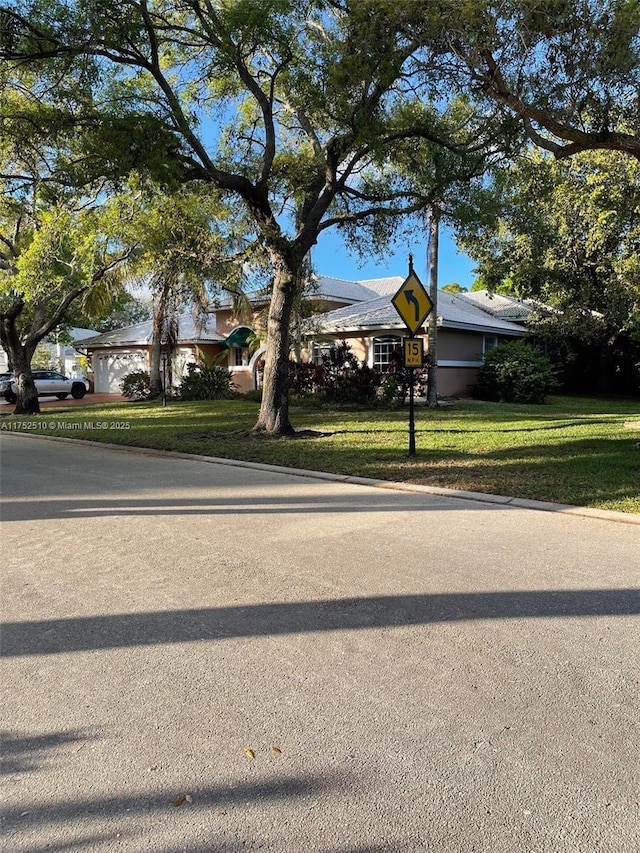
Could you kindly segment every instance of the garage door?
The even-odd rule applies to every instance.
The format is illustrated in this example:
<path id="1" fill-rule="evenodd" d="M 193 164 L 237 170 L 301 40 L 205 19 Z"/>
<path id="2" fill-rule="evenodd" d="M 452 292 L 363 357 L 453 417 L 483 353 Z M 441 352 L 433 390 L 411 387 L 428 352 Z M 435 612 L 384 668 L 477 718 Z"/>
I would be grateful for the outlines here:
<path id="1" fill-rule="evenodd" d="M 120 384 L 126 375 L 135 371 L 142 371 L 147 370 L 145 354 L 140 352 L 126 352 L 112 351 L 94 355 L 95 392 L 108 393 L 121 393 Z"/>

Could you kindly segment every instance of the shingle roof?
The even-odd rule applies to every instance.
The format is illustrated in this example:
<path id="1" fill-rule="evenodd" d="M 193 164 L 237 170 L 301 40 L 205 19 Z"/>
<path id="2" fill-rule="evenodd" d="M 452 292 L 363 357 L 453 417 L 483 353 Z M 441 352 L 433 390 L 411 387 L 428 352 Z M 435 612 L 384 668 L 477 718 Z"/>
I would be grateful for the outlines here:
<path id="1" fill-rule="evenodd" d="M 461 294 L 467 300 L 472 302 L 495 317 L 511 320 L 526 320 L 539 305 L 530 300 L 523 300 L 490 292 L 485 290 Z"/>
<path id="2" fill-rule="evenodd" d="M 76 341 L 83 340 L 89 337 L 95 336 L 98 332 L 94 329 L 89 329 L 77 327 L 71 327 L 68 331 L 72 341 Z"/>
<path id="3" fill-rule="evenodd" d="M 368 300 L 314 316 L 309 321 L 312 326 L 321 329 L 337 329 L 358 328 L 394 325 L 401 322 L 397 313 L 391 304 L 389 296 L 381 296 L 376 298 Z"/>
<path id="4" fill-rule="evenodd" d="M 347 280 L 334 277 L 314 274 L 305 290 L 306 297 L 312 299 L 338 301 L 353 303 L 372 299 L 379 295 L 392 294 L 399 288 L 403 281 L 402 277 L 390 277 L 375 279 L 357 280 Z M 261 289 L 253 291 L 248 291 L 246 295 L 250 302 L 257 304 L 270 301 L 270 290 Z M 217 308 L 231 308 L 232 300 L 228 294 L 222 294 L 217 297 L 215 304 Z"/>
<path id="5" fill-rule="evenodd" d="M 339 302 L 359 302 L 389 293 L 394 294 L 404 280 L 398 276 L 392 276 L 388 278 L 370 278 L 358 281 L 326 275 L 312 275 L 309 284 L 305 289 L 305 295 L 311 299 L 324 299 Z M 257 303 L 269 301 L 271 293 L 264 288 L 260 290 L 248 291 L 246 295 L 250 302 Z M 231 297 L 223 293 L 216 299 L 216 308 L 229 308 L 231 304 Z"/>
<path id="6" fill-rule="evenodd" d="M 357 281 L 346 280 L 325 276 L 314 276 L 307 295 L 323 298 L 353 302 L 359 302 L 371 299 L 378 295 L 395 292 L 402 283 L 402 278 L 390 278 L 372 279 Z"/>
<path id="7" fill-rule="evenodd" d="M 333 331 L 359 330 L 369 328 L 405 328 L 392 303 L 388 294 L 354 305 L 344 307 L 313 317 L 309 322 L 311 328 L 326 332 Z M 494 317 L 471 302 L 464 299 L 465 294 L 452 294 L 445 291 L 438 291 L 438 325 L 447 328 L 457 328 L 517 335 L 522 335 L 524 331 L 522 326 L 501 318 Z"/>
<path id="8" fill-rule="evenodd" d="M 251 290 L 246 291 L 244 295 L 249 302 L 253 305 L 268 304 L 270 300 L 271 294 L 269 289 L 262 288 Z M 232 294 L 226 293 L 220 293 L 213 297 L 210 303 L 210 312 L 212 313 L 220 309 L 229 309 L 233 307 L 233 299 Z"/>
<path id="9" fill-rule="evenodd" d="M 438 291 L 438 315 L 442 325 L 451 327 L 468 325 L 477 326 L 507 333 L 524 333 L 522 326 L 505 317 L 496 317 L 489 314 L 471 301 L 466 298 L 469 294 L 453 294 L 446 291 Z"/>
<path id="10" fill-rule="evenodd" d="M 134 345 L 147 345 L 151 343 L 152 337 L 152 321 L 146 321 L 82 340 L 82 348 L 89 348 Z M 209 315 L 201 321 L 196 320 L 192 314 L 186 313 L 178 316 L 178 343 L 219 342 L 224 340 L 224 336 L 217 333 L 215 315 Z"/>
<path id="11" fill-rule="evenodd" d="M 400 276 L 387 277 L 374 279 L 360 280 L 357 282 L 363 287 L 369 289 L 381 296 L 386 295 L 393 295 L 399 289 L 405 279 Z"/>

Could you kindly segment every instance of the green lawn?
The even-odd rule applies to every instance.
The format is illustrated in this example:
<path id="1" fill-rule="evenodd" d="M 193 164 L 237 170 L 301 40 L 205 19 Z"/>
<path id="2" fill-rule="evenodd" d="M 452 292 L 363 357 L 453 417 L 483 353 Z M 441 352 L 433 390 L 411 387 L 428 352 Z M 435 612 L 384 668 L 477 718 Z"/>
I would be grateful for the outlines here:
<path id="1" fill-rule="evenodd" d="M 408 458 L 408 410 L 384 411 L 292 408 L 291 418 L 296 429 L 323 432 L 280 440 L 246 434 L 255 422 L 259 405 L 244 400 L 189 403 L 171 401 L 165 409 L 156 403 L 49 408 L 38 418 L 0 418 L 0 429 L 15 429 L 19 424 L 31 432 L 223 457 L 435 486 L 439 486 L 640 513 L 640 449 L 634 446 L 640 441 L 640 400 L 553 397 L 547 405 L 525 406 L 461 400 L 433 411 L 416 406 L 416 458 Z"/>

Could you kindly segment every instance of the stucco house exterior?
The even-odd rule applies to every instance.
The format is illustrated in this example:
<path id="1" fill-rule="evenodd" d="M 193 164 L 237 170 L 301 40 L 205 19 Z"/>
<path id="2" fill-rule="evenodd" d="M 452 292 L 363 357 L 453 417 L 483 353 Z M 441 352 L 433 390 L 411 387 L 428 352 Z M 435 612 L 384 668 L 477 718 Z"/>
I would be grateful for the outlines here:
<path id="1" fill-rule="evenodd" d="M 509 297 L 498 297 L 496 303 L 488 292 L 454 294 L 438 290 L 437 311 L 438 341 L 438 393 L 443 396 L 462 395 L 469 394 L 487 351 L 506 340 L 525 336 L 525 321 L 534 308 Z M 313 318 L 308 338 L 308 358 L 318 361 L 323 350 L 335 341 L 347 341 L 356 356 L 378 370 L 384 371 L 391 359 L 391 353 L 407 335 L 406 328 L 391 302 L 391 298 L 403 282 L 402 277 L 384 280 L 385 293 L 375 298 L 328 312 Z M 417 335 L 424 338 L 426 351 L 428 336 L 425 328 Z"/>
<path id="2" fill-rule="evenodd" d="M 311 281 L 306 296 L 316 312 L 304 325 L 300 343 L 301 356 L 306 360 L 318 360 L 323 349 L 346 339 L 358 358 L 381 370 L 389 363 L 391 351 L 407 333 L 390 300 L 403 282 L 402 276 L 352 281 L 316 275 Z M 524 336 L 524 321 L 533 308 L 508 297 L 493 297 L 485 292 L 456 294 L 438 291 L 438 391 L 443 396 L 468 394 L 486 351 L 506 339 Z M 240 318 L 234 310 L 231 300 L 223 298 L 200 323 L 188 312 L 179 316 L 178 347 L 173 359 L 173 378 L 178 383 L 190 363 L 215 360 L 230 369 L 238 391 L 243 392 L 259 387 L 264 345 L 251 350 L 248 339 L 255 339 L 264 323 L 261 318 L 268 303 L 268 295 L 257 293 L 251 297 L 252 316 Z M 133 370 L 149 370 L 152 338 L 152 325 L 150 321 L 83 340 L 83 346 L 92 363 L 94 387 L 97 392 L 119 392 L 122 379 Z"/>
<path id="3" fill-rule="evenodd" d="M 150 367 L 153 328 L 151 320 L 104 333 L 85 340 L 83 344 L 91 363 L 93 384 L 95 392 L 119 393 L 121 382 L 127 374 L 138 371 L 148 371 Z M 208 362 L 222 350 L 226 336 L 223 323 L 219 332 L 216 315 L 211 315 L 198 322 L 190 312 L 178 316 L 178 346 L 173 357 L 173 380 L 178 380 L 186 371 L 188 363 L 195 363 L 201 358 Z"/>
<path id="4" fill-rule="evenodd" d="M 249 296 L 252 315 L 239 317 L 229 297 L 222 297 L 204 320 L 197 321 L 191 313 L 181 314 L 178 319 L 178 348 L 173 359 L 173 379 L 178 384 L 189 363 L 195 363 L 202 359 L 209 363 L 215 359 L 231 371 L 237 390 L 242 393 L 259 387 L 261 375 L 260 367 L 265 350 L 264 344 L 254 350 L 249 348 L 248 340 L 264 326 L 263 316 L 269 302 L 268 294 L 257 292 Z M 92 337 L 82 342 L 92 365 L 92 378 L 96 392 L 119 393 L 121 380 L 132 371 L 149 371 L 152 342 L 152 322 L 148 321 Z M 305 295 L 315 311 L 327 312 L 336 308 L 359 303 L 377 294 L 368 281 L 356 282 L 314 275 Z"/>

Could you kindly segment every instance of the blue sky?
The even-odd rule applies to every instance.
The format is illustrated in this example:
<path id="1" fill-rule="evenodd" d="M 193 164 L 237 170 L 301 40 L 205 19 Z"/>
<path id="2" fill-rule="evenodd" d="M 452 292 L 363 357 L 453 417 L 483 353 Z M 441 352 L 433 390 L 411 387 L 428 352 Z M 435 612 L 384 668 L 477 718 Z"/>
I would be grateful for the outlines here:
<path id="1" fill-rule="evenodd" d="M 313 267 L 316 274 L 351 280 L 358 280 L 396 275 L 406 277 L 408 270 L 408 254 L 412 251 L 414 259 L 414 269 L 423 283 L 427 284 L 426 235 L 424 240 L 405 241 L 397 244 L 384 261 L 373 259 L 360 260 L 357 252 L 348 248 L 338 232 L 333 228 L 321 234 L 317 246 L 313 248 L 312 257 Z M 473 272 L 474 262 L 464 254 L 459 253 L 449 231 L 443 226 L 440 233 L 439 252 L 439 287 L 456 282 L 469 289 L 475 277 Z"/>

